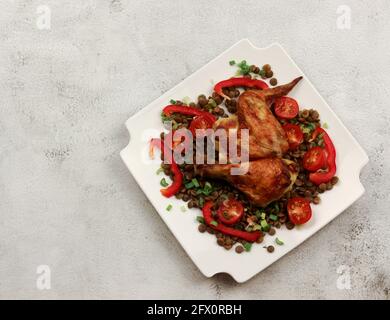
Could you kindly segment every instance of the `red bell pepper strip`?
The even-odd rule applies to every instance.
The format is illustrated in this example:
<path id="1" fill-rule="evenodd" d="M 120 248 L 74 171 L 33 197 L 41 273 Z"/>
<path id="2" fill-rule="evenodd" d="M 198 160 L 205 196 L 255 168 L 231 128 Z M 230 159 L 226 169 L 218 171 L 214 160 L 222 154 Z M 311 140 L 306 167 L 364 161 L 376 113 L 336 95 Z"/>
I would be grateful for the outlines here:
<path id="1" fill-rule="evenodd" d="M 209 122 L 213 123 L 217 120 L 216 119 L 212 114 L 206 111 L 203 111 L 192 107 L 179 105 L 169 105 L 163 108 L 163 113 L 168 116 L 173 113 L 179 113 L 187 115 L 198 116 L 202 116 L 208 119 Z"/>
<path id="2" fill-rule="evenodd" d="M 171 170 L 174 175 L 173 179 L 173 183 L 168 187 L 164 189 L 161 189 L 160 191 L 162 195 L 169 198 L 170 197 L 176 194 L 180 189 L 182 185 L 183 177 L 183 175 L 177 164 L 175 163 L 173 159 L 172 158 Z"/>
<path id="3" fill-rule="evenodd" d="M 242 77 L 238 78 L 232 78 L 218 82 L 214 87 L 214 91 L 221 96 L 222 96 L 230 101 L 230 97 L 226 96 L 223 92 L 223 88 L 232 87 L 244 87 L 262 89 L 267 89 L 270 87 L 264 81 L 256 79 L 253 79 Z"/>
<path id="4" fill-rule="evenodd" d="M 159 148 L 164 154 L 164 157 L 167 157 L 167 159 L 171 165 L 171 170 L 174 175 L 173 178 L 173 182 L 169 187 L 160 190 L 161 194 L 166 197 L 170 197 L 176 194 L 180 189 L 182 185 L 183 179 L 183 175 L 179 167 L 174 160 L 172 153 L 164 144 L 164 143 L 161 139 L 155 138 L 150 140 L 150 152 L 155 147 Z"/>
<path id="5" fill-rule="evenodd" d="M 313 140 L 320 134 L 322 133 L 325 146 L 325 151 L 327 155 L 327 160 L 326 158 L 327 166 L 327 171 L 318 171 L 309 175 L 309 180 L 315 184 L 318 185 L 329 182 L 336 173 L 336 150 L 332 141 L 329 136 L 323 128 L 317 127 L 313 133 Z"/>
<path id="6" fill-rule="evenodd" d="M 249 242 L 254 242 L 261 236 L 261 232 L 260 231 L 248 232 L 239 230 L 229 227 L 226 226 L 219 222 L 220 223 L 214 223 L 212 222 L 216 222 L 213 218 L 211 209 L 213 205 L 213 201 L 209 201 L 204 204 L 203 209 L 203 216 L 206 224 L 212 228 L 224 234 L 240 238 Z"/>

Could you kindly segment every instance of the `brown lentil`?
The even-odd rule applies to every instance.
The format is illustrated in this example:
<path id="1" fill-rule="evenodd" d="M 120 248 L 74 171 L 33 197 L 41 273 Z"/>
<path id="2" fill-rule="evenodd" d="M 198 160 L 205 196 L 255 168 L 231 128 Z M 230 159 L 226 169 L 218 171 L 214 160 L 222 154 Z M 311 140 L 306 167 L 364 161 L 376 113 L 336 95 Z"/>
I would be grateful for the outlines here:
<path id="1" fill-rule="evenodd" d="M 286 227 L 288 230 L 292 230 L 295 226 L 291 221 L 287 221 L 286 223 Z"/>
<path id="2" fill-rule="evenodd" d="M 224 247 L 226 250 L 230 250 L 232 247 L 232 245 L 230 244 L 225 244 Z"/>
<path id="3" fill-rule="evenodd" d="M 267 247 L 267 251 L 270 253 L 274 252 L 274 247 L 271 245 Z"/>
<path id="4" fill-rule="evenodd" d="M 223 238 L 217 238 L 217 244 L 220 246 L 224 246 L 225 244 L 225 242 Z"/>
<path id="5" fill-rule="evenodd" d="M 325 183 L 321 183 L 319 186 L 319 188 L 321 191 L 325 191 L 327 189 L 327 185 Z"/>
<path id="6" fill-rule="evenodd" d="M 200 95 L 198 98 L 198 104 L 202 107 L 206 106 L 208 102 L 208 101 L 205 95 Z"/>
<path id="7" fill-rule="evenodd" d="M 244 251 L 244 247 L 240 245 L 236 246 L 235 249 L 236 253 L 240 254 L 241 253 Z"/>
<path id="8" fill-rule="evenodd" d="M 257 242 L 258 244 L 263 242 L 264 238 L 262 236 L 260 237 L 256 240 L 256 244 Z"/>
<path id="9" fill-rule="evenodd" d="M 266 71 L 266 78 L 272 78 L 274 74 L 272 70 L 268 70 L 270 71 Z"/>
<path id="10" fill-rule="evenodd" d="M 315 204 L 319 204 L 320 202 L 320 197 L 317 196 L 313 198 L 313 203 Z"/>
<path id="11" fill-rule="evenodd" d="M 268 234 L 272 236 L 275 235 L 276 231 L 274 228 L 270 228 L 268 232 Z"/>
<path id="12" fill-rule="evenodd" d="M 335 177 L 332 177 L 331 181 L 330 181 L 332 185 L 336 185 L 338 183 L 339 179 L 337 176 L 333 176 Z"/>
<path id="13" fill-rule="evenodd" d="M 269 71 L 271 71 L 271 67 L 270 64 L 267 64 L 263 65 L 262 69 L 266 72 Z"/>
<path id="14" fill-rule="evenodd" d="M 276 78 L 272 78 L 270 79 L 270 83 L 272 86 L 276 86 L 277 84 L 278 83 Z"/>
<path id="15" fill-rule="evenodd" d="M 204 233 L 207 229 L 206 225 L 204 224 L 199 224 L 198 229 L 199 232 Z"/>

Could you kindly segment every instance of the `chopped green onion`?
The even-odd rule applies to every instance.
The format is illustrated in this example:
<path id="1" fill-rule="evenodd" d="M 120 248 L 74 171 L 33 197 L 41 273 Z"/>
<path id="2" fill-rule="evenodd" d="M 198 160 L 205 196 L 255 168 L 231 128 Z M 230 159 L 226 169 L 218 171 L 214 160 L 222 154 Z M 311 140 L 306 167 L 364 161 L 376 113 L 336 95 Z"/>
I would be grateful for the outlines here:
<path id="1" fill-rule="evenodd" d="M 260 223 L 263 230 L 263 231 L 267 231 L 269 228 L 269 226 L 266 220 L 261 220 L 261 221 Z"/>
<path id="2" fill-rule="evenodd" d="M 180 207 L 180 208 L 182 212 L 186 212 L 187 210 L 185 206 L 184 205 Z"/>
<path id="3" fill-rule="evenodd" d="M 167 187 L 169 185 L 166 181 L 165 178 L 162 178 L 160 181 L 160 185 L 163 187 Z"/>
<path id="4" fill-rule="evenodd" d="M 260 225 L 258 224 L 254 224 L 253 229 L 252 227 L 252 231 L 262 230 L 260 229 L 262 229 Z"/>
<path id="5" fill-rule="evenodd" d="M 194 177 L 191 181 L 194 187 L 197 188 L 200 186 L 198 180 L 195 178 Z"/>
<path id="6" fill-rule="evenodd" d="M 232 61 L 229 61 L 229 63 L 232 67 L 233 64 L 234 66 L 236 62 L 234 60 L 230 60 Z"/>
<path id="7" fill-rule="evenodd" d="M 163 172 L 163 168 L 161 167 L 160 166 L 156 172 L 157 176 L 158 175 L 162 172 Z"/>
<path id="8" fill-rule="evenodd" d="M 170 101 L 171 104 L 176 104 L 176 100 L 172 99 Z"/>
<path id="9" fill-rule="evenodd" d="M 170 211 L 173 207 L 170 203 L 166 208 L 167 211 Z"/>
<path id="10" fill-rule="evenodd" d="M 198 223 L 203 223 L 204 225 L 205 221 L 203 216 L 197 216 L 196 219 L 196 221 L 200 222 Z"/>
<path id="11" fill-rule="evenodd" d="M 252 247 L 252 243 L 246 242 L 243 244 L 243 246 L 245 249 L 245 251 L 249 252 L 250 251 Z"/>
<path id="12" fill-rule="evenodd" d="M 326 129 L 330 128 L 329 127 L 327 123 L 325 123 L 327 122 L 323 123 L 322 127 Z"/>
<path id="13" fill-rule="evenodd" d="M 271 220 L 276 221 L 278 220 L 278 217 L 276 215 L 272 214 L 270 214 L 269 217 Z"/>
<path id="14" fill-rule="evenodd" d="M 212 108 L 215 108 L 217 105 L 214 99 L 210 98 L 208 101 L 208 105 Z"/>
<path id="15" fill-rule="evenodd" d="M 265 70 L 261 69 L 259 73 L 259 74 L 261 77 L 265 77 L 266 75 L 266 74 Z"/>
<path id="16" fill-rule="evenodd" d="M 185 187 L 186 189 L 190 189 L 194 187 L 194 183 L 191 181 L 187 183 L 185 183 Z"/>
<path id="17" fill-rule="evenodd" d="M 280 211 L 279 204 L 278 202 L 275 202 L 274 205 L 275 210 L 278 212 Z"/>
<path id="18" fill-rule="evenodd" d="M 199 207 L 202 208 L 203 208 L 204 204 L 204 200 L 205 201 L 203 197 L 200 197 L 199 200 Z"/>
<path id="19" fill-rule="evenodd" d="M 266 217 L 266 213 L 264 212 L 262 212 L 260 218 L 261 216 L 261 220 L 265 220 Z"/>
<path id="20" fill-rule="evenodd" d="M 218 226 L 218 222 L 214 220 L 209 223 L 214 226 Z"/>
<path id="21" fill-rule="evenodd" d="M 285 244 L 284 243 L 283 241 L 278 238 L 275 239 L 276 244 L 281 245 Z"/>

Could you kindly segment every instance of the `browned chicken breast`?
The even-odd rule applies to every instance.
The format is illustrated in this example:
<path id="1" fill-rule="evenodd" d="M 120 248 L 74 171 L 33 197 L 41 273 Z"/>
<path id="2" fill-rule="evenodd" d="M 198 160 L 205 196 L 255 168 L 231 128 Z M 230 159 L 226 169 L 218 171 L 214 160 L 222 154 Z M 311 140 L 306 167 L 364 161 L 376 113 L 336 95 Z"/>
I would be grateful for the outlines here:
<path id="1" fill-rule="evenodd" d="M 248 151 L 250 159 L 255 159 L 275 156 L 280 157 L 288 150 L 288 142 L 284 131 L 279 122 L 274 116 L 270 110 L 270 106 L 275 98 L 281 97 L 288 94 L 292 89 L 303 77 L 299 77 L 288 84 L 265 90 L 249 90 L 243 93 L 238 100 L 237 115 L 233 115 L 227 118 L 220 119 L 214 124 L 214 129 L 222 129 L 226 130 L 233 129 L 238 129 L 238 148 L 240 148 L 240 129 L 249 129 L 249 149 Z"/>
<path id="2" fill-rule="evenodd" d="M 291 188 L 297 177 L 297 173 L 291 161 L 275 157 L 273 158 L 266 158 L 250 161 L 247 173 L 242 175 L 231 175 L 231 168 L 239 165 L 235 164 L 226 164 L 204 165 L 196 167 L 196 173 L 202 176 L 206 176 L 211 178 L 222 179 L 227 181 L 241 191 L 255 204 L 263 207 L 273 201 L 278 199 L 287 191 Z"/>

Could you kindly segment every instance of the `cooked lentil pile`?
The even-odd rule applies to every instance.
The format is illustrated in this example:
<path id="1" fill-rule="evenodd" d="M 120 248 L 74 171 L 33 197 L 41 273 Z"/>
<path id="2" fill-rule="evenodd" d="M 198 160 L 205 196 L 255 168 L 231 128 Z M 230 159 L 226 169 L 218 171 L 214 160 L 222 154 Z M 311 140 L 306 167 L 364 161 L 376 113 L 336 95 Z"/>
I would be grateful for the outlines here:
<path id="1" fill-rule="evenodd" d="M 293 197 L 304 197 L 313 204 L 319 204 L 321 200 L 320 195 L 329 190 L 339 181 L 335 175 L 329 183 L 316 186 L 309 179 L 309 172 L 304 169 L 302 163 L 305 152 L 314 146 L 323 146 L 324 142 L 320 134 L 314 141 L 311 140 L 312 134 L 316 127 L 321 126 L 319 113 L 314 109 L 302 109 L 295 118 L 288 120 L 279 120 L 282 125 L 288 123 L 299 125 L 304 134 L 304 139 L 298 148 L 285 154 L 283 158 L 291 160 L 295 163 L 296 168 L 299 173 L 294 185 L 290 191 L 284 194 L 282 198 L 273 202 L 264 208 L 260 208 L 251 204 L 243 193 L 226 182 L 208 178 L 196 177 L 193 164 L 184 164 L 179 166 L 184 178 L 182 187 L 175 197 L 187 203 L 188 208 L 202 208 L 206 201 L 213 201 L 215 210 L 225 199 L 237 199 L 244 205 L 244 215 L 234 228 L 241 230 L 250 231 L 258 230 L 263 235 L 255 242 L 262 243 L 267 234 L 273 236 L 283 224 L 290 230 L 296 226 L 289 219 L 287 212 L 287 200 Z M 196 102 L 185 103 L 178 100 L 170 100 L 171 104 L 180 105 L 185 104 L 198 109 L 212 113 L 216 118 L 227 117 L 237 111 L 237 100 L 245 88 L 223 88 L 223 93 L 232 99 L 226 100 L 215 92 L 209 97 L 203 94 L 199 95 Z M 217 244 L 227 250 L 235 247 L 235 252 L 239 254 L 251 250 L 252 244 L 241 239 L 223 234 L 206 225 L 202 216 L 197 216 L 198 230 L 202 233 L 206 232 L 215 236 Z M 278 84 L 270 65 L 266 64 L 261 68 L 254 65 L 248 65 L 245 60 L 237 64 L 230 60 L 230 65 L 237 65 L 239 69 L 239 74 L 246 77 L 259 76 L 263 79 L 270 79 L 270 84 L 274 86 Z M 174 113 L 168 117 L 162 114 L 162 121 L 172 120 L 173 124 L 173 129 L 188 128 L 194 116 Z M 164 174 L 173 178 L 170 165 L 162 163 L 161 167 Z M 271 253 L 276 249 L 272 244 L 264 247 L 267 252 Z M 282 241 L 276 238 L 276 245 L 283 245 Z M 166 187 L 167 183 L 162 177 L 161 185 Z M 160 136 L 163 140 L 165 134 L 162 132 Z"/>

